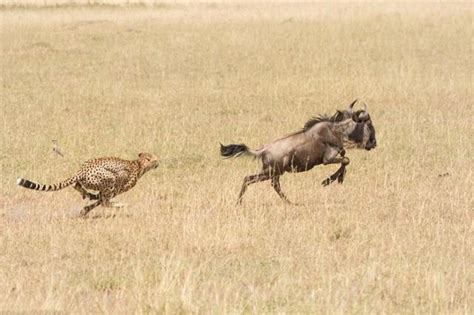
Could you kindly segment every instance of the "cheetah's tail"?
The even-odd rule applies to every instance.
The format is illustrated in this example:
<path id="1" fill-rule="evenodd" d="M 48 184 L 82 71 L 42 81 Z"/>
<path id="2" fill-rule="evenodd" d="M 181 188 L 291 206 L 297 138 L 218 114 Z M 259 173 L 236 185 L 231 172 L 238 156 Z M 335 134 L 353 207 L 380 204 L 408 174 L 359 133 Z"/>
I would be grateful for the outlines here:
<path id="1" fill-rule="evenodd" d="M 37 183 L 35 183 L 31 181 L 26 179 L 20 178 L 17 179 L 17 185 L 30 189 L 42 191 L 56 191 L 64 188 L 76 182 L 77 182 L 77 177 L 75 176 L 61 182 L 51 185 L 45 185 Z"/>

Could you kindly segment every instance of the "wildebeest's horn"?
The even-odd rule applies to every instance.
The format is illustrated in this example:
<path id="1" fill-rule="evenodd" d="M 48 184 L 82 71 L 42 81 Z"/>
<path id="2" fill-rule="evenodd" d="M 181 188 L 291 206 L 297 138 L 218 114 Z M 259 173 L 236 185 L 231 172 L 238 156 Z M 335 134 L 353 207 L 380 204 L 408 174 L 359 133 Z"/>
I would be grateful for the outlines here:
<path id="1" fill-rule="evenodd" d="M 367 112 L 368 110 L 366 103 L 364 101 L 364 111 Z"/>
<path id="2" fill-rule="evenodd" d="M 353 107 L 358 100 L 356 99 L 349 105 L 348 110 L 348 111 L 352 113 L 353 111 Z"/>

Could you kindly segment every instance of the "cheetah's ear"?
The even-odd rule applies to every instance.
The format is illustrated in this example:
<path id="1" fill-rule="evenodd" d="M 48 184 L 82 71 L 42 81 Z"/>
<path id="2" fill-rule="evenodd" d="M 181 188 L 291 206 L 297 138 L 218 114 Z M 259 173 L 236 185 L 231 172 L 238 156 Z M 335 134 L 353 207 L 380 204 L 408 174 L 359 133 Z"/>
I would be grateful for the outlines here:
<path id="1" fill-rule="evenodd" d="M 141 153 L 138 155 L 140 159 L 145 159 L 149 161 L 151 160 L 148 154 L 146 153 Z"/>

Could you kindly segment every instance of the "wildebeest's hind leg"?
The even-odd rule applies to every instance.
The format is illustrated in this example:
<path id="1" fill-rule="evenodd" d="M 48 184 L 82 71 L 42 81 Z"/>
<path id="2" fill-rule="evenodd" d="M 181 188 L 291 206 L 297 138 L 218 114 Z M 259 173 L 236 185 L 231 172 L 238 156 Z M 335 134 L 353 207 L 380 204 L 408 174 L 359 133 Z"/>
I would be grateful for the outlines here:
<path id="1" fill-rule="evenodd" d="M 80 192 L 83 199 L 85 199 L 87 198 L 91 200 L 99 200 L 99 194 L 93 194 L 87 191 L 80 183 L 76 183 L 73 187 L 75 189 L 79 192 Z"/>
<path id="2" fill-rule="evenodd" d="M 279 180 L 280 176 L 278 175 L 279 176 L 274 176 L 271 178 L 271 182 L 272 186 L 274 189 L 283 200 L 288 203 L 291 204 L 291 203 L 285 195 L 281 189 L 280 182 Z"/>
<path id="3" fill-rule="evenodd" d="M 268 170 L 264 170 L 258 174 L 246 176 L 243 183 L 237 202 L 237 204 L 241 204 L 242 200 L 242 198 L 248 186 L 251 184 L 263 181 L 270 179 L 270 174 Z"/>

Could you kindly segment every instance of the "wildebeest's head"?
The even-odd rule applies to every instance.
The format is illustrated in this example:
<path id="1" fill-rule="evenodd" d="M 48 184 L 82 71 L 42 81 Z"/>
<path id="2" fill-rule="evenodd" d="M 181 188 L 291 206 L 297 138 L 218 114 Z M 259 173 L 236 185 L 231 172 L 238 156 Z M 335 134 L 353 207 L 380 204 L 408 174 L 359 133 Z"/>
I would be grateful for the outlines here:
<path id="1" fill-rule="evenodd" d="M 367 110 L 367 107 L 365 106 L 364 110 L 352 111 L 353 104 L 351 104 L 350 110 L 352 119 L 356 124 L 354 130 L 350 133 L 348 137 L 350 141 L 356 145 L 356 147 L 361 148 L 368 150 L 375 148 L 377 144 L 375 132 L 375 129 L 372 123 L 371 118 Z"/>

